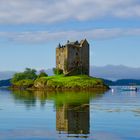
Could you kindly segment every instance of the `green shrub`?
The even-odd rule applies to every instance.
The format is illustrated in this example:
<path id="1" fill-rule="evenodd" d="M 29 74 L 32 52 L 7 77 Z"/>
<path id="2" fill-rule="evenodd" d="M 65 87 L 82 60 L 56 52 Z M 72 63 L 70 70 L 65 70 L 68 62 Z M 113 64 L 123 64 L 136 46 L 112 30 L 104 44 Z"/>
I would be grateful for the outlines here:
<path id="1" fill-rule="evenodd" d="M 59 75 L 63 74 L 63 70 L 62 69 L 54 68 L 53 67 L 53 72 L 55 75 Z"/>
<path id="2" fill-rule="evenodd" d="M 36 71 L 35 69 L 26 68 L 24 72 L 16 73 L 11 80 L 12 85 L 13 84 L 21 80 L 28 80 L 26 79 L 35 80 L 37 78 Z"/>

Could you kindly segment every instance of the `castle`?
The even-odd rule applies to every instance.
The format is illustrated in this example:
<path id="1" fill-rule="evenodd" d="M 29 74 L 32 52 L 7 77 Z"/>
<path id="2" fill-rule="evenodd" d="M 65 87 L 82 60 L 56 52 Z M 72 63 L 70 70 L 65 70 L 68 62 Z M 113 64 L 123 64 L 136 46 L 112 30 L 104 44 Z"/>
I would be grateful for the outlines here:
<path id="1" fill-rule="evenodd" d="M 71 75 L 84 74 L 89 75 L 89 44 L 86 39 L 84 39 L 79 42 L 77 41 L 73 42 L 67 41 L 68 42 L 64 45 L 60 45 L 60 43 L 56 49 L 56 68 L 59 69 L 63 70 L 63 73 L 66 75 Z"/>

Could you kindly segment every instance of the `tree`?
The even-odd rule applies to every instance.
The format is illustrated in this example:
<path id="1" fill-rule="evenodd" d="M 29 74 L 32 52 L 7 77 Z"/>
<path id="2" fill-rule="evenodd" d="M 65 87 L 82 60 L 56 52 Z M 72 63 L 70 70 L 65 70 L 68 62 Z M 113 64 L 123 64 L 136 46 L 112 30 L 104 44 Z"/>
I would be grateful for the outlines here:
<path id="1" fill-rule="evenodd" d="M 47 77 L 48 76 L 47 72 L 46 74 L 44 70 L 41 70 L 39 76 L 38 74 L 38 78 L 43 77 Z"/>
<path id="2" fill-rule="evenodd" d="M 26 68 L 24 72 L 16 73 L 13 77 L 11 81 L 13 83 L 17 82 L 21 80 L 27 80 L 25 79 L 29 80 L 27 79 L 34 80 L 37 78 L 36 71 L 35 69 Z"/>
<path id="3" fill-rule="evenodd" d="M 36 70 L 35 69 L 27 68 L 26 68 L 24 72 L 23 72 L 25 76 L 25 79 L 29 79 L 34 80 L 37 78 Z"/>

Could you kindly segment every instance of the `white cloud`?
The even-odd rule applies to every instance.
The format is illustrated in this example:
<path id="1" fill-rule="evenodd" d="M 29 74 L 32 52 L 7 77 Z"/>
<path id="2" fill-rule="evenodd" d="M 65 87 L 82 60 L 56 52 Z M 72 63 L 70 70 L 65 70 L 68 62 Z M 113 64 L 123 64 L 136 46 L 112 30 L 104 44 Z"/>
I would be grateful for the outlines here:
<path id="1" fill-rule="evenodd" d="M 59 22 L 70 19 L 74 19 L 79 21 L 88 20 L 92 20 L 97 18 L 106 17 L 128 18 L 131 18 L 140 17 L 140 1 L 138 0 L 58 0 L 7 0 L 0 0 L 0 23 L 8 24 L 14 23 L 12 24 L 35 23 L 44 23 Z"/>
<path id="2" fill-rule="evenodd" d="M 109 29 L 102 28 L 100 29 L 95 29 L 84 31 L 69 31 L 51 32 L 43 31 L 25 32 L 0 32 L 0 38 L 6 39 L 12 42 L 21 43 L 47 43 L 51 41 L 63 41 L 70 40 L 81 39 L 86 38 L 92 40 L 100 40 L 116 38 L 130 36 L 140 36 L 140 28 L 128 29 L 115 28 Z"/>

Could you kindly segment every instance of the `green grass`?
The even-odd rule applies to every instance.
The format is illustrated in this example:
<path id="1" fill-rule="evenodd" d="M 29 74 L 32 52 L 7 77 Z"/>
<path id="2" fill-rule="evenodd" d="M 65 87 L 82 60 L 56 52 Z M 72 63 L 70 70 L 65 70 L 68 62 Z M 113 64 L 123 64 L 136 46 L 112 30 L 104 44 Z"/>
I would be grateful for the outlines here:
<path id="1" fill-rule="evenodd" d="M 50 89 L 91 89 L 89 88 L 101 89 L 106 88 L 107 90 L 107 86 L 105 86 L 102 80 L 98 78 L 88 77 L 90 76 L 85 75 L 69 76 L 60 75 L 56 75 L 54 76 L 50 76 L 37 78 L 36 80 L 29 80 L 31 79 L 21 80 L 19 81 L 14 83 L 12 86 L 14 88 L 32 89 Z"/>
<path id="2" fill-rule="evenodd" d="M 90 77 L 86 75 L 69 76 L 68 76 L 60 75 L 56 76 L 42 77 L 38 79 L 35 82 L 35 84 L 37 84 L 41 85 L 41 83 L 45 86 L 43 87 L 47 86 L 45 87 L 49 86 L 48 87 L 62 88 L 60 87 L 65 88 L 84 88 L 93 87 L 99 85 L 103 85 L 103 81 L 101 79 Z"/>
<path id="3" fill-rule="evenodd" d="M 30 79 L 25 79 L 27 80 L 21 80 L 17 82 L 16 81 L 13 85 L 14 87 L 25 88 L 29 88 L 33 86 L 34 85 L 34 81 Z"/>

